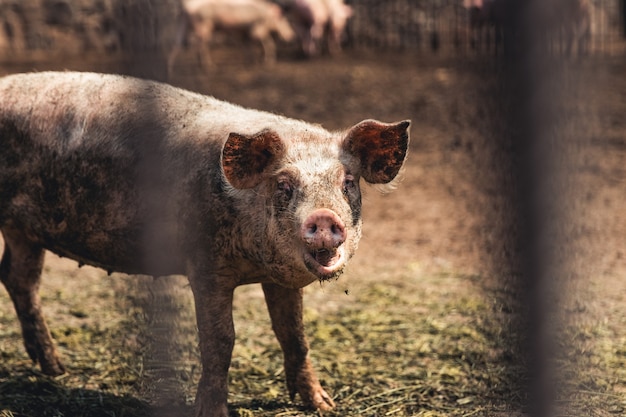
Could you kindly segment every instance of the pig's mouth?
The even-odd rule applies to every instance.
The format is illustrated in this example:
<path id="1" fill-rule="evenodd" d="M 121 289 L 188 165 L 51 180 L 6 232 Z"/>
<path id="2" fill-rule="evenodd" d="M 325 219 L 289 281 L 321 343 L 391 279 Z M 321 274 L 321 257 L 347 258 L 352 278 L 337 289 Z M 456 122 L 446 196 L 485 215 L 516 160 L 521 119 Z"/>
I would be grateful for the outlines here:
<path id="1" fill-rule="evenodd" d="M 345 264 L 345 252 L 343 246 L 337 248 L 327 249 L 326 248 L 313 250 L 305 253 L 304 256 L 304 260 L 305 264 L 309 270 L 323 280 L 330 279 L 340 274 Z"/>

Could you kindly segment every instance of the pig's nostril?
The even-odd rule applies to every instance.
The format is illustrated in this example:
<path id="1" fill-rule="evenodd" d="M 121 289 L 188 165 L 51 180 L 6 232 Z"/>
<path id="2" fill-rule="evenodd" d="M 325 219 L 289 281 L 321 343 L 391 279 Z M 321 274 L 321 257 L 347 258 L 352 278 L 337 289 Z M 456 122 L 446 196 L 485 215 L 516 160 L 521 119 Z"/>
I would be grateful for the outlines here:
<path id="1" fill-rule="evenodd" d="M 342 244 L 346 238 L 345 228 L 342 221 L 336 213 L 328 209 L 319 209 L 312 213 L 307 219 L 303 226 L 302 237 L 309 247 L 316 249 L 327 248 L 336 248 Z"/>

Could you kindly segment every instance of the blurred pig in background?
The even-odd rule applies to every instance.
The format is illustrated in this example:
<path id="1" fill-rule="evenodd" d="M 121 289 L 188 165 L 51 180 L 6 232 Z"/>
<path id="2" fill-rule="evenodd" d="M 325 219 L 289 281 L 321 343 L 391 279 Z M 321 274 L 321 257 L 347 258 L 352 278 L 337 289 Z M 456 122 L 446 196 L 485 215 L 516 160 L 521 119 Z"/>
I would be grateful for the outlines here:
<path id="1" fill-rule="evenodd" d="M 197 48 L 199 62 L 204 66 L 212 65 L 209 51 L 211 42 L 216 32 L 223 32 L 227 34 L 239 34 L 261 44 L 264 63 L 273 63 L 276 59 L 276 46 L 273 35 L 286 42 L 292 41 L 295 37 L 294 31 L 278 5 L 264 0 L 189 0 L 184 3 L 184 12 L 182 16 L 177 36 L 177 40 L 169 58 L 169 67 L 171 72 L 175 59 L 183 45 L 190 44 Z"/>
<path id="2" fill-rule="evenodd" d="M 295 0 L 288 4 L 289 16 L 293 22 L 294 28 L 299 38 L 304 54 L 309 57 L 319 54 L 324 46 L 324 40 L 326 39 L 326 46 L 330 55 L 335 54 L 341 51 L 341 43 L 344 31 L 348 20 L 353 14 L 352 8 L 344 3 L 343 0 Z"/>

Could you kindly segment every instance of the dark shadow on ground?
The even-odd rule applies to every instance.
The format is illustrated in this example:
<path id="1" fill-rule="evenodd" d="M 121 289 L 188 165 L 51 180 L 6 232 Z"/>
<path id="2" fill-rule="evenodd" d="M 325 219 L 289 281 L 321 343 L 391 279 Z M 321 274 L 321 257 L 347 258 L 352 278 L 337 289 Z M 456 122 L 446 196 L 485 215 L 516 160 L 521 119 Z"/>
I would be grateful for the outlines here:
<path id="1" fill-rule="evenodd" d="M 146 402 L 129 395 L 117 395 L 98 390 L 86 389 L 67 389 L 60 380 L 46 376 L 32 370 L 9 371 L 0 369 L 0 412 L 7 410 L 12 416 L 21 417 L 46 417 L 50 416 L 85 417 L 103 417 L 118 416 L 147 417 L 153 415 L 150 405 Z"/>

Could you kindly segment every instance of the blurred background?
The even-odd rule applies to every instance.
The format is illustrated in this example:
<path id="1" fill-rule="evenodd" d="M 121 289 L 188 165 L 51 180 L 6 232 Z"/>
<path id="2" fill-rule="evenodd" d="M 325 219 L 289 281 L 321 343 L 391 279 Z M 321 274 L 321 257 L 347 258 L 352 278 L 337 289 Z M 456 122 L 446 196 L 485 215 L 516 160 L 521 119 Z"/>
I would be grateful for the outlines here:
<path id="1" fill-rule="evenodd" d="M 617 416 L 626 413 L 626 123 L 625 5 L 621 0 L 275 0 L 0 0 L 0 75 L 24 71 L 75 70 L 127 74 L 162 81 L 231 102 L 321 124 L 330 129 L 343 129 L 369 117 L 389 122 L 412 119 L 410 151 L 401 185 L 392 193 L 384 195 L 365 188 L 363 239 L 346 275 L 336 282 L 305 288 L 305 318 L 314 366 L 339 407 L 330 416 Z M 0 291 L 0 416 L 190 415 L 200 371 L 192 299 L 185 279 L 115 276 L 48 254 L 41 291 L 44 309 L 69 373 L 55 380 L 41 375 L 24 353 L 18 322 L 6 292 Z M 280 351 L 272 334 L 259 287 L 238 288 L 235 310 L 237 340 L 231 368 L 230 403 L 233 416 L 318 415 L 287 398 Z"/>
<path id="2" fill-rule="evenodd" d="M 90 52 L 114 56 L 125 51 L 159 47 L 168 52 L 174 42 L 179 18 L 183 7 L 181 1 L 173 0 L 153 1 L 141 0 L 1 0 L 0 5 L 0 51 L 5 61 L 40 57 L 53 54 L 68 55 Z M 498 9 L 511 7 L 506 0 L 390 0 L 382 2 L 371 0 L 347 0 L 350 9 L 342 27 L 341 44 L 351 50 L 371 48 L 393 51 L 430 52 L 456 56 L 480 51 L 487 52 L 494 47 L 494 27 L 508 23 L 505 14 Z M 587 0 L 582 2 L 589 25 L 588 53 L 615 54 L 621 51 L 620 41 L 623 33 L 621 0 Z M 294 25 L 303 25 L 302 19 L 312 19 L 315 12 L 294 10 L 307 1 L 275 0 Z M 343 2 L 336 0 L 310 1 L 313 9 L 330 2 L 331 10 L 317 14 L 318 23 L 325 27 L 329 20 L 328 14 L 346 14 L 336 7 Z M 555 42 L 566 43 L 563 25 L 568 17 L 554 11 L 562 16 L 550 17 Z M 293 59 L 293 45 L 285 46 L 283 53 Z M 492 41 L 490 46 L 487 33 L 492 32 Z M 561 2 L 579 5 L 579 1 Z M 537 30 L 541 25 L 537 22 L 532 22 Z M 559 7 L 559 0 L 545 3 L 555 3 Z M 190 1 L 191 5 L 203 2 Z"/>

